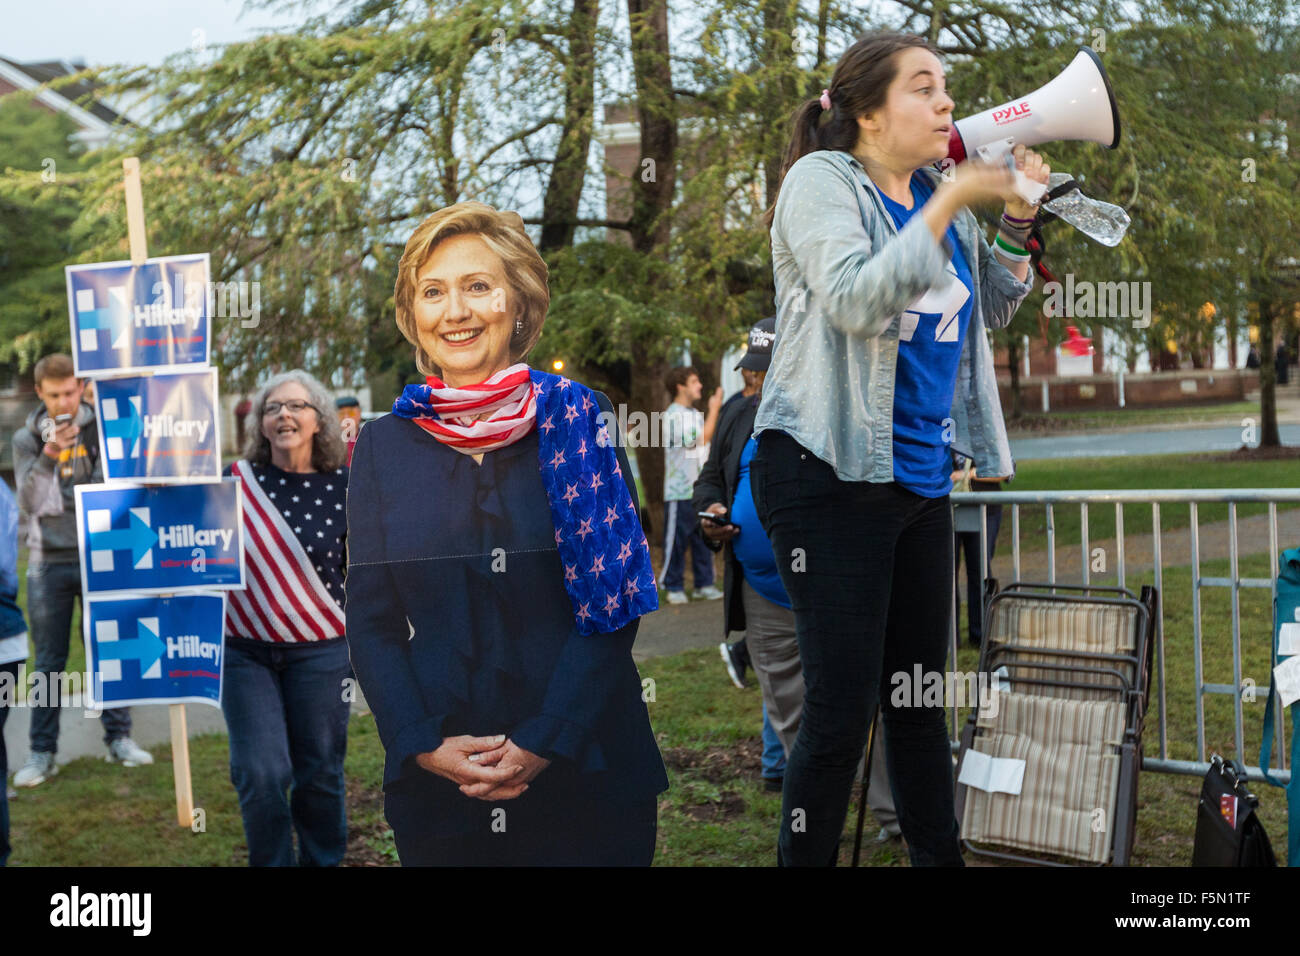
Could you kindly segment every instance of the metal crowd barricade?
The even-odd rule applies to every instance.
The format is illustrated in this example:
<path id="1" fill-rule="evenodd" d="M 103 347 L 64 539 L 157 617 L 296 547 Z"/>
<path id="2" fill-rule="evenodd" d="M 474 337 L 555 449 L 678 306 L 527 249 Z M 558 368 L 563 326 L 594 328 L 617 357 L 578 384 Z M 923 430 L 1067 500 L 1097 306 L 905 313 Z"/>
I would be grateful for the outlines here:
<path id="1" fill-rule="evenodd" d="M 1280 549 L 1300 542 L 1279 542 L 1277 505 L 1281 503 L 1300 503 L 1300 488 L 1259 489 L 1070 491 L 1006 491 L 952 493 L 952 506 L 980 506 L 980 582 L 988 578 L 987 506 L 1000 505 L 1011 513 L 1012 581 L 1021 581 L 1020 508 L 1025 505 L 1045 507 L 1048 572 L 1046 585 L 1057 584 L 1054 510 L 1057 505 L 1076 505 L 1080 508 L 1082 585 L 1090 585 L 1088 506 L 1112 504 L 1115 508 L 1117 585 L 1126 587 L 1124 504 L 1151 505 L 1152 563 L 1158 598 L 1154 696 L 1158 719 L 1159 755 L 1143 757 L 1143 770 L 1201 776 L 1210 768 L 1205 741 L 1205 699 L 1208 694 L 1228 695 L 1234 699 L 1235 755 L 1254 779 L 1263 779 L 1259 766 L 1248 761 L 1244 743 L 1243 690 L 1240 597 L 1243 588 L 1268 589 L 1274 599 Z M 1193 644 L 1196 704 L 1196 761 L 1169 758 L 1165 661 L 1163 535 L 1189 534 L 1191 555 Z M 1205 683 L 1203 672 L 1201 590 L 1212 586 L 1231 589 L 1232 665 L 1234 684 Z M 1237 505 L 1245 503 L 1268 504 L 1270 577 L 1242 578 L 1239 569 Z M 1228 503 L 1229 577 L 1202 576 L 1198 504 Z M 1277 780 L 1290 781 L 1283 708 L 1275 702 L 1276 752 L 1270 771 Z M 1190 527 L 1162 533 L 1159 508 L 1164 504 L 1189 504 Z M 955 586 L 950 631 L 950 660 L 955 661 L 958 647 L 958 607 Z M 954 753 L 965 713 L 954 699 L 951 713 Z M 1264 637 L 1272 647 L 1272 630 Z"/>

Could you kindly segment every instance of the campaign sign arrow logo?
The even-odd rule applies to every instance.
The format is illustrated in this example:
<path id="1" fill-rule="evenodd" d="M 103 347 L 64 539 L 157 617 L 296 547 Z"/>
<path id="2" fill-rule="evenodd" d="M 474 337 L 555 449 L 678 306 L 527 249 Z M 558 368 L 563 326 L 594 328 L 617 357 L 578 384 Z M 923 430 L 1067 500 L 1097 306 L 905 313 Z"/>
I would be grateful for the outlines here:
<path id="1" fill-rule="evenodd" d="M 134 513 L 130 513 L 130 527 L 123 529 L 116 529 L 90 533 L 89 538 L 91 550 L 130 550 L 132 554 L 132 564 L 137 566 L 141 559 L 158 540 L 157 533 Z"/>
<path id="2" fill-rule="evenodd" d="M 81 342 L 83 350 L 92 351 L 98 347 L 94 337 L 96 330 L 108 330 L 113 333 L 112 347 L 119 348 L 125 344 L 126 332 L 130 324 L 130 311 L 127 305 L 125 286 L 112 286 L 107 289 L 108 301 L 107 306 L 95 307 L 93 289 L 79 289 L 76 294 L 77 323 L 81 331 Z"/>
<path id="3" fill-rule="evenodd" d="M 134 445 L 135 441 L 141 436 L 143 428 L 143 420 L 139 413 L 135 401 L 128 400 L 118 400 L 117 404 L 120 410 L 122 404 L 126 404 L 128 413 L 126 417 L 119 417 L 115 419 L 106 419 L 102 422 L 106 438 L 117 438 L 125 440 L 125 448 L 129 451 Z"/>
<path id="4" fill-rule="evenodd" d="M 142 676 L 160 660 L 166 648 L 160 637 L 141 620 L 137 620 L 137 632 L 136 639 L 132 641 L 111 641 L 98 643 L 98 652 L 100 660 L 138 660 Z"/>

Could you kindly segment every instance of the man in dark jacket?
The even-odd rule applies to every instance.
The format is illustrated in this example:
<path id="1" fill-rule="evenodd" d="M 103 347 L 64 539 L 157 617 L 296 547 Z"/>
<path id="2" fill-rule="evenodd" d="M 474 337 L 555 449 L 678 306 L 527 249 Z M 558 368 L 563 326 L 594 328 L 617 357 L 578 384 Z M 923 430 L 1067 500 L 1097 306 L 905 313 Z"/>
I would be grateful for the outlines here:
<path id="1" fill-rule="evenodd" d="M 61 674 L 66 667 L 75 600 L 81 595 L 78 535 L 75 513 L 75 486 L 103 481 L 94 408 L 83 400 L 84 383 L 76 378 L 70 356 L 55 354 L 42 358 L 35 367 L 36 394 L 42 401 L 14 436 L 15 477 L 29 555 L 27 578 L 27 605 L 37 673 L 43 674 L 47 691 L 44 706 L 32 708 L 30 731 L 30 753 L 26 764 L 14 776 L 14 786 L 36 787 L 58 771 L 55 761 L 59 728 Z M 151 763 L 153 757 L 130 740 L 131 721 L 127 708 L 105 709 L 101 718 L 110 761 L 130 766 Z"/>
<path id="2" fill-rule="evenodd" d="M 724 634 L 744 629 L 749 656 L 762 689 L 767 715 L 788 757 L 795 739 L 803 703 L 803 680 L 792 611 L 776 570 L 776 557 L 755 513 L 747 470 L 756 446 L 752 436 L 764 376 L 769 365 L 774 337 L 774 318 L 768 318 L 751 329 L 747 351 L 737 368 L 747 368 L 759 373 L 758 390 L 752 395 L 732 401 L 720 415 L 708 458 L 694 487 L 692 510 L 727 515 L 732 524 L 718 524 L 701 518 L 701 530 L 707 544 L 714 550 L 725 548 L 724 596 Z"/>

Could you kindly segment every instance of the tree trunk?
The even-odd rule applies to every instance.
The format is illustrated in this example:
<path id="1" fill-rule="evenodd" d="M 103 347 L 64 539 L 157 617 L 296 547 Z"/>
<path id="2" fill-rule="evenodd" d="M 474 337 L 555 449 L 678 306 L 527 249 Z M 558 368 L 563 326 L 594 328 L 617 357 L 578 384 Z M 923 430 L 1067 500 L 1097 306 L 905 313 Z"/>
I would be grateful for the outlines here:
<path id="1" fill-rule="evenodd" d="M 763 125 L 766 142 L 763 149 L 766 205 L 770 208 L 776 201 L 780 184 L 781 169 L 788 132 L 785 120 L 791 105 L 797 102 L 800 93 L 794 82 L 795 52 L 791 37 L 796 9 L 788 0 L 763 0 L 763 44 L 761 50 L 762 63 L 768 75 L 780 78 L 761 100 L 770 112 Z M 818 57 L 823 56 L 824 28 L 819 21 Z"/>
<path id="2" fill-rule="evenodd" d="M 643 343 L 632 343 L 633 370 L 629 400 L 629 418 L 634 410 L 644 412 L 646 424 L 636 446 L 629 446 L 636 456 L 637 467 L 641 482 L 643 523 L 651 543 L 657 542 L 656 531 L 662 537 L 663 487 L 665 464 L 660 439 L 661 428 L 649 428 L 649 423 L 659 421 L 651 413 L 660 413 L 668 406 L 668 399 L 664 390 L 663 380 L 668 370 L 668 363 L 655 355 Z"/>
<path id="3" fill-rule="evenodd" d="M 1261 366 L 1259 370 L 1261 414 L 1260 448 L 1281 446 L 1277 420 L 1276 397 L 1275 347 L 1274 342 L 1275 326 L 1274 303 L 1268 300 L 1261 300 L 1258 304 L 1259 343 Z"/>
<path id="4" fill-rule="evenodd" d="M 633 172 L 629 232 L 635 251 L 663 258 L 669 244 L 671 224 L 669 216 L 674 195 L 678 139 L 676 105 L 672 87 L 667 0 L 627 0 L 642 157 Z M 668 405 L 662 386 L 667 369 L 662 343 L 636 341 L 632 343 L 631 399 L 629 413 L 641 411 L 650 422 L 652 413 L 660 412 Z M 642 485 L 644 513 L 651 525 L 662 515 L 664 459 L 657 429 L 648 429 L 647 442 L 635 449 Z"/>
<path id="5" fill-rule="evenodd" d="M 543 201 L 543 225 L 539 249 L 543 254 L 554 249 L 572 245 L 585 177 L 595 109 L 595 52 L 598 0 L 574 0 L 568 33 L 568 55 L 563 126 Z"/>

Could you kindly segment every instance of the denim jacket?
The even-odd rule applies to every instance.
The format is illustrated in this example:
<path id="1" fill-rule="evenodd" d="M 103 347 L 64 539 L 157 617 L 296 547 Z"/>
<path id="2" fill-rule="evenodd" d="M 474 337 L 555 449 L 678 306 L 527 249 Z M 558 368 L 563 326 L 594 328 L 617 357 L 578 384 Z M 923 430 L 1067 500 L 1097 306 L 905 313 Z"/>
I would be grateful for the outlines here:
<path id="1" fill-rule="evenodd" d="M 898 230 L 860 162 L 848 152 L 821 150 L 804 156 L 789 169 L 780 191 L 771 233 L 777 311 L 776 342 L 754 430 L 781 429 L 833 467 L 840 480 L 885 483 L 893 480 L 893 406 L 901 312 L 940 280 L 951 253 L 948 242 L 938 243 L 919 214 Z M 992 352 L 984 329 L 1006 327 L 1033 282 L 1020 282 L 994 257 L 974 215 L 964 208 L 954 220 L 961 247 L 971 268 L 974 302 L 960 359 L 951 412 L 953 441 L 973 457 L 980 475 L 1011 476 L 1014 470 L 998 395 Z M 940 173 L 926 166 L 918 171 L 936 189 Z"/>

